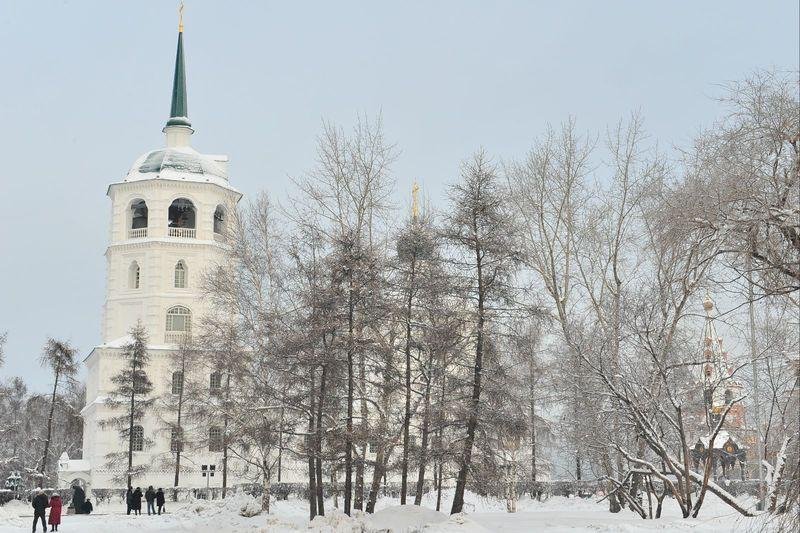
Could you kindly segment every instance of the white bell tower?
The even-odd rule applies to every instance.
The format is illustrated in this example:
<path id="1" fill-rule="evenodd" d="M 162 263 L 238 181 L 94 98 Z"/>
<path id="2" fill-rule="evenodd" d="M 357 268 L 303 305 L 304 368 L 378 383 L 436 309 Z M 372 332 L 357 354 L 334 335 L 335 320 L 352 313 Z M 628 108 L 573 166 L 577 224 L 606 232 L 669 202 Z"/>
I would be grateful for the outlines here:
<path id="1" fill-rule="evenodd" d="M 129 340 L 128 331 L 140 320 L 149 334 L 148 350 L 151 362 L 147 372 L 153 384 L 153 396 L 169 394 L 172 369 L 170 358 L 180 341 L 207 310 L 201 291 L 200 282 L 203 271 L 220 261 L 225 253 L 226 223 L 242 195 L 228 183 L 227 156 L 202 155 L 190 146 L 192 130 L 188 117 L 183 41 L 183 24 L 179 28 L 170 117 L 164 128 L 167 146 L 146 153 L 138 158 L 122 180 L 109 185 L 107 194 L 111 200 L 109 243 L 105 253 L 107 264 L 106 296 L 102 324 L 102 343 L 94 348 L 84 361 L 87 366 L 87 403 L 82 412 L 84 420 L 83 460 L 64 462 L 60 472 L 61 483 L 71 483 L 70 475 L 82 479 L 93 488 L 110 488 L 121 485 L 111 480 L 120 473 L 106 466 L 108 453 L 127 451 L 127 443 L 122 443 L 115 428 L 101 428 L 100 422 L 113 414 L 104 403 L 113 387 L 110 379 L 122 366 L 121 349 Z M 170 455 L 170 434 L 159 426 L 158 416 L 147 416 L 142 423 L 142 432 L 154 444 L 135 452 L 134 463 L 152 465 L 147 484 L 171 486 L 172 473 L 159 471 L 157 465 Z M 218 463 L 217 452 L 200 452 L 196 462 Z M 182 479 L 181 485 L 201 484 L 200 475 L 189 472 Z"/>

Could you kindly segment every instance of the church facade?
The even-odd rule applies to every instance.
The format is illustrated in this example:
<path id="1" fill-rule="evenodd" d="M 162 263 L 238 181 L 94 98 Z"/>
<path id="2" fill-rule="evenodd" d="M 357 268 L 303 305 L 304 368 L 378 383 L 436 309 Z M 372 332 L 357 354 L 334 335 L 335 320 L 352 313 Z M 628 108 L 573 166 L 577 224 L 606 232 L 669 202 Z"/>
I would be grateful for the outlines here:
<path id="1" fill-rule="evenodd" d="M 105 253 L 107 274 L 101 333 L 103 341 L 83 360 L 87 368 L 86 404 L 82 411 L 84 423 L 82 459 L 60 458 L 59 479 L 64 486 L 78 482 L 92 488 L 123 487 L 128 461 L 108 461 L 113 454 L 127 453 L 128 445 L 114 427 L 104 426 L 103 421 L 116 414 L 107 404 L 113 385 L 110 379 L 124 366 L 123 349 L 131 340 L 129 330 L 140 322 L 147 330 L 149 363 L 147 373 L 153 384 L 152 397 L 161 397 L 175 392 L 173 357 L 178 346 L 208 309 L 200 287 L 201 274 L 223 258 L 226 248 L 225 239 L 228 217 L 242 196 L 229 182 L 227 156 L 201 154 L 191 146 L 192 129 L 188 114 L 182 26 L 179 30 L 170 116 L 164 128 L 165 146 L 139 156 L 122 180 L 110 184 L 106 193 L 111 201 L 109 243 Z M 138 422 L 133 431 L 134 466 L 147 466 L 147 477 L 133 482 L 166 487 L 173 486 L 174 468 L 168 466 L 175 450 L 175 438 L 156 414 Z M 185 450 L 180 486 L 206 487 L 207 479 L 202 476 L 202 465 L 214 465 L 220 469 L 222 455 L 216 442 L 220 429 L 210 424 L 206 450 Z M 210 395 L 219 382 L 212 373 L 206 377 Z M 210 485 L 219 486 L 218 476 Z"/>

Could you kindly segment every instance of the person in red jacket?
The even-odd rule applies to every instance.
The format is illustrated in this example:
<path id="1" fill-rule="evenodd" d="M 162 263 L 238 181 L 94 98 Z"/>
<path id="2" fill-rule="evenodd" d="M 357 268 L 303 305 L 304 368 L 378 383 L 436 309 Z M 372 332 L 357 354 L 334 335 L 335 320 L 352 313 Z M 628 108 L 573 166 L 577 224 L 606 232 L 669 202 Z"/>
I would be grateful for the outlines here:
<path id="1" fill-rule="evenodd" d="M 62 501 L 60 496 L 58 493 L 54 493 L 51 497 L 49 502 L 50 506 L 50 512 L 48 521 L 51 526 L 51 532 L 58 531 L 58 525 L 60 524 L 61 520 Z"/>

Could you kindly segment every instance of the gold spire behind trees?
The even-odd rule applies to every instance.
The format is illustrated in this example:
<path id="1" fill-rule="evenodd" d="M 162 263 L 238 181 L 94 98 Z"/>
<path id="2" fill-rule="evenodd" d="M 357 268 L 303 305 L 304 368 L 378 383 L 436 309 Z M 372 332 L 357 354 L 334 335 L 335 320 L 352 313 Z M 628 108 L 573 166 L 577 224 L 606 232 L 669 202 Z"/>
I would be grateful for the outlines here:
<path id="1" fill-rule="evenodd" d="M 419 203 L 418 198 L 419 186 L 417 182 L 415 181 L 412 187 L 412 203 L 411 210 L 412 220 L 417 221 L 419 214 Z"/>
<path id="2" fill-rule="evenodd" d="M 182 33 L 183 31 L 183 23 L 182 21 L 183 17 L 184 3 L 182 0 L 181 2 L 178 10 L 179 14 L 179 32 Z"/>

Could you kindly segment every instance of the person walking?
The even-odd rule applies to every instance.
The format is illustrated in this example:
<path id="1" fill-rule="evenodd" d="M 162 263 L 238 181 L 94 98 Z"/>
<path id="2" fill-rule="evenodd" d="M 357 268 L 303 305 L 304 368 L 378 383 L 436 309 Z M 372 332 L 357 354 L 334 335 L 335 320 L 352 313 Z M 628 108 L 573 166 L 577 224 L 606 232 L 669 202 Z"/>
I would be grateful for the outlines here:
<path id="1" fill-rule="evenodd" d="M 142 498 L 142 492 L 140 487 L 137 487 L 132 495 L 132 508 L 136 516 L 141 514 Z"/>
<path id="2" fill-rule="evenodd" d="M 162 488 L 158 488 L 157 492 L 156 493 L 156 503 L 158 510 L 158 515 L 162 514 L 162 511 L 164 507 L 165 503 L 165 496 Z"/>
<path id="3" fill-rule="evenodd" d="M 133 497 L 132 488 L 129 486 L 127 489 L 126 494 L 126 498 L 127 514 L 130 515 L 132 509 L 133 501 Z"/>
<path id="4" fill-rule="evenodd" d="M 46 533 L 47 529 L 45 515 L 45 509 L 50 505 L 47 497 L 43 490 L 39 488 L 36 493 L 31 502 L 34 512 L 32 532 L 35 533 L 36 530 L 37 520 L 41 520 L 43 531 L 43 533 Z"/>
<path id="5" fill-rule="evenodd" d="M 154 503 L 156 495 L 155 491 L 152 486 L 149 486 L 145 493 L 145 499 L 147 503 L 147 515 L 155 514 L 155 510 Z"/>
<path id="6" fill-rule="evenodd" d="M 58 493 L 54 493 L 51 497 L 49 502 L 50 510 L 48 522 L 51 526 L 51 532 L 58 531 L 58 526 L 61 522 L 62 500 Z"/>

